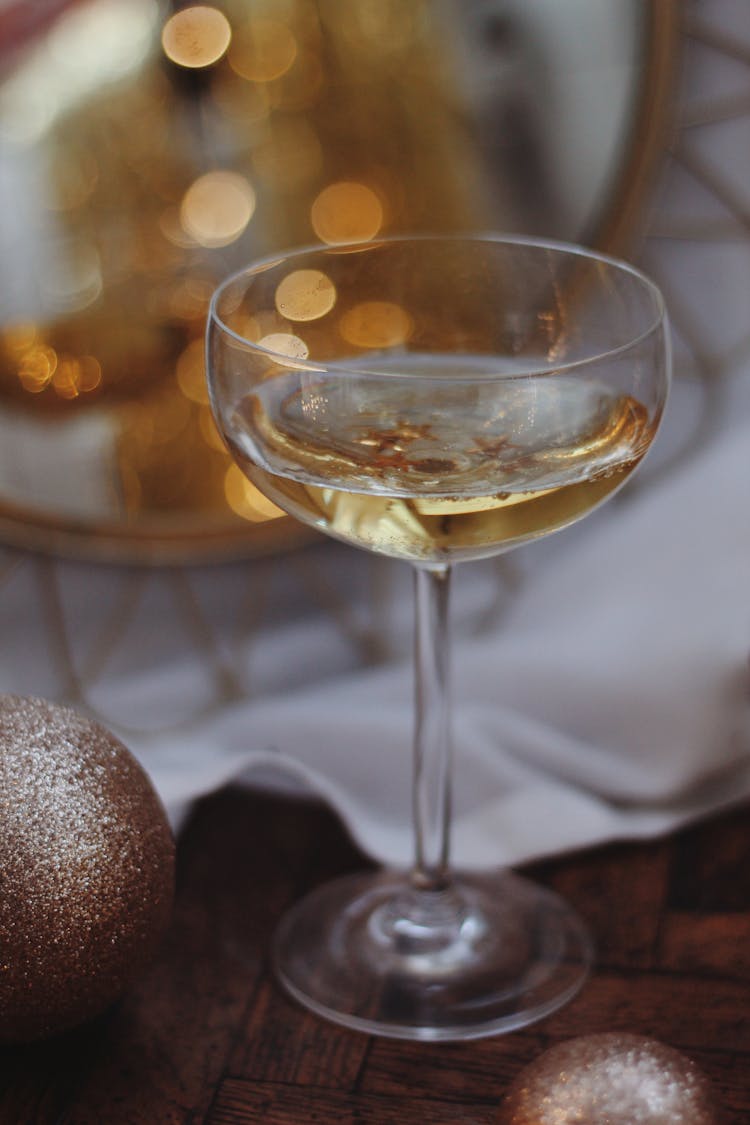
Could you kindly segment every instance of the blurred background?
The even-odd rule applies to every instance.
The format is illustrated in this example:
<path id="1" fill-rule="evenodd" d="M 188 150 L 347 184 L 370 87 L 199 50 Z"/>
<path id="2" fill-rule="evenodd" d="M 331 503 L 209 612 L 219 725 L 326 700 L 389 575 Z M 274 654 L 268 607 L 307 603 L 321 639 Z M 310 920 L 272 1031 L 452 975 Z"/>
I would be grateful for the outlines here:
<path id="1" fill-rule="evenodd" d="M 315 241 L 334 243 L 405 231 L 477 229 L 520 232 L 582 242 L 641 262 L 666 292 L 675 334 L 676 374 L 680 385 L 655 471 L 667 471 L 713 430 L 721 413 L 722 387 L 748 356 L 750 29 L 744 0 L 349 0 L 219 0 L 202 6 L 142 0 L 0 0 L 0 609 L 5 647 L 1 688 L 76 702 L 126 730 L 150 730 L 187 723 L 232 701 L 284 688 L 323 675 L 387 657 L 409 631 L 397 612 L 401 571 L 392 564 L 322 543 L 265 501 L 232 465 L 211 419 L 205 388 L 203 337 L 209 294 L 226 274 L 260 255 Z M 461 629 L 493 628 L 524 567 L 499 559 L 458 595 Z"/>

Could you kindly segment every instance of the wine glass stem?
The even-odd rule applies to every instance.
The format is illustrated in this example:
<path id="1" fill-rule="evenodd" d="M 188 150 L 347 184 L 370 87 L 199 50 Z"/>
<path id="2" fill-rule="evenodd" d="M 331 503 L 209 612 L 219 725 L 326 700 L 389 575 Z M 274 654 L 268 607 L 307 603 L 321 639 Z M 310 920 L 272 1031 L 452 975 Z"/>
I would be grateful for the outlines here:
<path id="1" fill-rule="evenodd" d="M 415 862 L 412 874 L 413 883 L 418 889 L 440 891 L 448 885 L 451 805 L 451 742 L 449 601 L 451 571 L 449 566 L 416 565 L 415 573 L 415 707 L 413 805 L 415 844 Z"/>

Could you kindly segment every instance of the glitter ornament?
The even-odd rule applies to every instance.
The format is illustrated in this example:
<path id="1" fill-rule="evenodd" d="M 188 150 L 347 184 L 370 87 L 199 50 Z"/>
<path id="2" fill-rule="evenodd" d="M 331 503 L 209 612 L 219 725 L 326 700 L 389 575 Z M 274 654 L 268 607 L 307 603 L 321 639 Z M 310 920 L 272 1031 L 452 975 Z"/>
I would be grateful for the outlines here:
<path id="1" fill-rule="evenodd" d="M 631 1034 L 607 1033 L 576 1038 L 556 1045 L 522 1070 L 513 1082 L 497 1125 L 667 1125 L 717 1125 L 719 1118 L 707 1079 L 690 1060 L 679 1052 L 655 1040 Z"/>
<path id="2" fill-rule="evenodd" d="M 174 842 L 161 805 L 145 773 L 127 749 L 103 727 L 72 710 L 41 700 L 0 694 L 0 1043 L 28 1042 L 71 1028 L 107 1008 L 149 962 L 165 929 L 171 911 L 174 877 Z"/>

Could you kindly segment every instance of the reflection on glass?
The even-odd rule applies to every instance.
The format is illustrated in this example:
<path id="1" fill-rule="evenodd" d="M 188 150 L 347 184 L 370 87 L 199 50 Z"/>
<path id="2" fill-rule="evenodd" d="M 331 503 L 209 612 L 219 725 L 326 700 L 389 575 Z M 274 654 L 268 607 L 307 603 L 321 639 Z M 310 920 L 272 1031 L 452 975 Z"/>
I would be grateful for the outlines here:
<path id="1" fill-rule="evenodd" d="M 285 355 L 291 358 L 302 359 L 307 358 L 309 350 L 304 341 L 298 336 L 288 333 L 271 333 L 258 340 L 259 345 L 278 354 Z"/>
<path id="2" fill-rule="evenodd" d="M 275 304 L 279 313 L 290 320 L 303 322 L 317 319 L 327 314 L 333 307 L 336 301 L 336 289 L 329 277 L 323 272 L 316 270 L 295 270 L 287 275 L 279 284 L 275 293 Z"/>

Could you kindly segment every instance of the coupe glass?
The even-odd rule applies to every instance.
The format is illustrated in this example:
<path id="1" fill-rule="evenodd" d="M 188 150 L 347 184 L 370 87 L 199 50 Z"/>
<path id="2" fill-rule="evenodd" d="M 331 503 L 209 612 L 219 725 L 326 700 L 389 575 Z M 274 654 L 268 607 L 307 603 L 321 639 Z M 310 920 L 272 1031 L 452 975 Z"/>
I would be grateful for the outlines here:
<path id="1" fill-rule="evenodd" d="M 287 990 L 311 1010 L 348 1027 L 404 1039 L 462 1040 L 514 1030 L 548 1014 L 576 994 L 592 958 L 587 930 L 566 903 L 548 890 L 510 872 L 454 873 L 449 864 L 451 742 L 449 692 L 448 597 L 452 564 L 492 556 L 567 526 L 612 496 L 637 468 L 654 437 L 668 392 L 669 364 L 665 310 L 658 289 L 632 266 L 574 246 L 511 238 L 428 236 L 308 248 L 261 261 L 227 280 L 214 294 L 208 324 L 208 369 L 212 410 L 237 463 L 262 493 L 296 518 L 344 542 L 413 564 L 416 584 L 416 711 L 413 778 L 414 862 L 412 870 L 358 874 L 323 885 L 294 906 L 279 924 L 274 949 L 276 971 Z"/>

